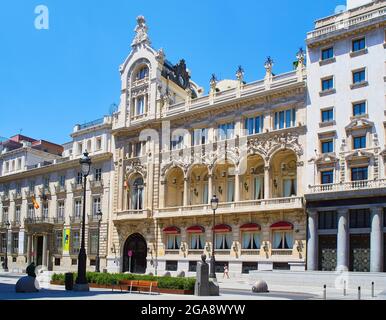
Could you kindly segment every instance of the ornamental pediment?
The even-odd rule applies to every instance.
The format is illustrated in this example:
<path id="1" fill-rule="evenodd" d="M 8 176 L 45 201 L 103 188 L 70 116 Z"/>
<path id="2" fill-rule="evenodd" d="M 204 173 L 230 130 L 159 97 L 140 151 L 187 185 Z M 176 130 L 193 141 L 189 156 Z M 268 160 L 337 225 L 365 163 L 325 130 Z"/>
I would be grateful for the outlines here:
<path id="1" fill-rule="evenodd" d="M 339 160 L 338 159 L 334 153 L 327 153 L 329 154 L 324 154 L 319 157 L 315 160 L 316 164 L 322 164 L 335 163 Z"/>
<path id="2" fill-rule="evenodd" d="M 349 131 L 347 132 L 354 130 L 370 128 L 374 126 L 374 123 L 367 119 L 363 118 L 358 118 L 360 119 L 353 119 L 348 126 L 345 127 L 346 131 Z"/>
<path id="3" fill-rule="evenodd" d="M 357 150 L 353 152 L 346 156 L 346 160 L 351 161 L 359 159 L 367 158 L 368 159 L 374 156 L 373 153 L 368 152 L 361 150 Z"/>

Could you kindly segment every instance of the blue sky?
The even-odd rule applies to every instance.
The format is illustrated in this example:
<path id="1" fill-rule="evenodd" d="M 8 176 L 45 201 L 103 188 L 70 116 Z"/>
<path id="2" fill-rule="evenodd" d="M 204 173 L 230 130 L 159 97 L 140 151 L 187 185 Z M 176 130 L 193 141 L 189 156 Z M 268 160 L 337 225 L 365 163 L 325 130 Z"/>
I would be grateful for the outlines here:
<path id="1" fill-rule="evenodd" d="M 192 79 L 207 90 L 211 74 L 215 73 L 218 79 L 230 78 L 234 80 L 237 66 L 242 64 L 247 82 L 261 79 L 264 75 L 263 63 L 268 55 L 275 60 L 274 74 L 291 70 L 295 55 L 300 46 L 304 46 L 306 32 L 312 30 L 314 20 L 334 13 L 337 5 L 344 4 L 346 0 L 296 0 L 265 1 L 249 0 L 203 0 L 187 1 L 167 0 L 161 1 L 145 0 L 65 0 L 3 0 L 0 10 L 0 136 L 9 137 L 20 132 L 26 135 L 59 143 L 68 142 L 73 126 L 99 118 L 108 113 L 112 103 L 119 104 L 120 82 L 118 68 L 129 53 L 137 16 L 142 14 L 146 17 L 153 48 L 164 48 L 167 59 L 176 64 L 183 57 L 192 73 Z M 49 30 L 37 30 L 34 25 L 36 5 L 46 5 L 49 10 Z"/>

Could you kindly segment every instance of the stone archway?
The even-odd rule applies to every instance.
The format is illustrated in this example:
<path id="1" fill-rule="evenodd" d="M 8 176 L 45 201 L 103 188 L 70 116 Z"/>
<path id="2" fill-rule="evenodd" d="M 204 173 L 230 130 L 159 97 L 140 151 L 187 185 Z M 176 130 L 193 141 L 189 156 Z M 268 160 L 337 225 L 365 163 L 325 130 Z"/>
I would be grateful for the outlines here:
<path id="1" fill-rule="evenodd" d="M 147 262 L 146 257 L 147 259 L 147 244 L 145 239 L 141 234 L 135 233 L 128 237 L 124 245 L 122 254 L 123 256 L 122 272 L 126 272 L 130 271 L 131 273 L 144 274 L 146 273 Z M 129 257 L 129 250 L 132 254 L 131 260 Z"/>

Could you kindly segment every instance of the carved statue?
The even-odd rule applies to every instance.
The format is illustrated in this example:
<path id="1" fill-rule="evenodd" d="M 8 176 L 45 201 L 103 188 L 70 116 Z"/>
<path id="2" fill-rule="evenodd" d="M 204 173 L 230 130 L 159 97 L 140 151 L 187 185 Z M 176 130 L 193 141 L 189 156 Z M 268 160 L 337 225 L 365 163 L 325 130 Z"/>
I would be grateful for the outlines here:
<path id="1" fill-rule="evenodd" d="M 147 25 L 146 27 L 146 22 L 144 16 L 138 16 L 137 19 L 137 25 L 134 31 L 136 32 L 136 35 L 133 41 L 132 46 L 135 46 L 141 43 L 145 43 L 149 45 L 150 45 L 150 40 L 147 33 L 148 29 Z"/>

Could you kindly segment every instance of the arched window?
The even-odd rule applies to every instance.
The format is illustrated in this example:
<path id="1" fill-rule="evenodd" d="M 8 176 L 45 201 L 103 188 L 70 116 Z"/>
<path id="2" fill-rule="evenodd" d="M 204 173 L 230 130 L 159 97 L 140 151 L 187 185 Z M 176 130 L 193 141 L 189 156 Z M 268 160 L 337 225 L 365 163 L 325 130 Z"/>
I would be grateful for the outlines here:
<path id="1" fill-rule="evenodd" d="M 136 77 L 136 80 L 140 80 L 145 78 L 148 77 L 149 73 L 149 70 L 147 66 L 145 66 L 138 70 Z"/>
<path id="2" fill-rule="evenodd" d="M 142 210 L 143 208 L 143 198 L 144 182 L 142 177 L 138 177 L 134 182 L 131 193 L 131 209 L 136 210 Z"/>

